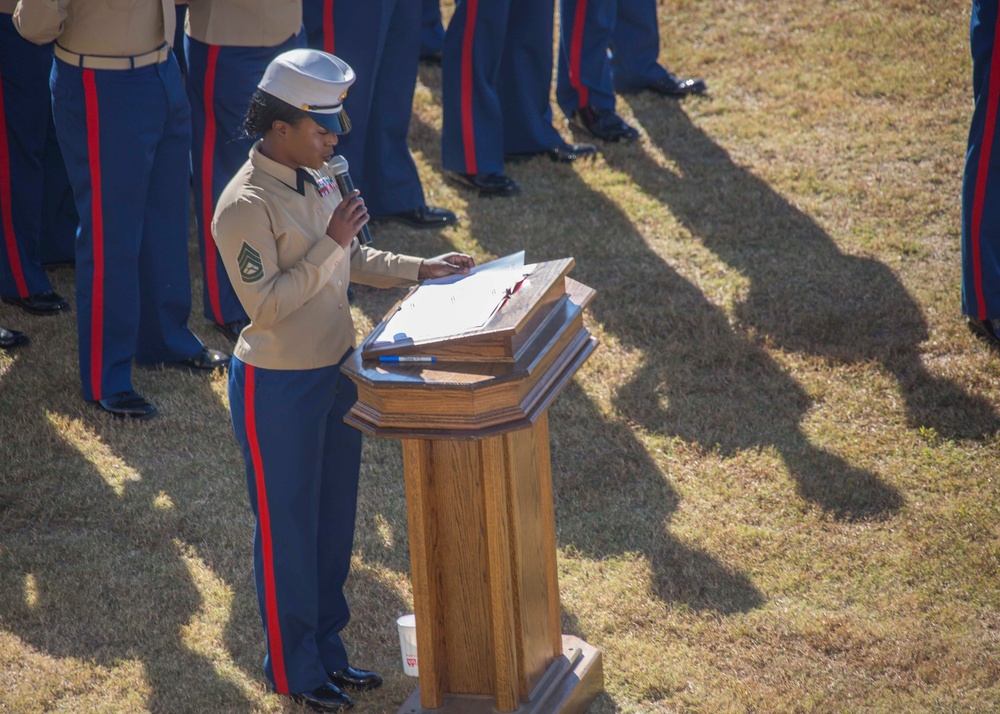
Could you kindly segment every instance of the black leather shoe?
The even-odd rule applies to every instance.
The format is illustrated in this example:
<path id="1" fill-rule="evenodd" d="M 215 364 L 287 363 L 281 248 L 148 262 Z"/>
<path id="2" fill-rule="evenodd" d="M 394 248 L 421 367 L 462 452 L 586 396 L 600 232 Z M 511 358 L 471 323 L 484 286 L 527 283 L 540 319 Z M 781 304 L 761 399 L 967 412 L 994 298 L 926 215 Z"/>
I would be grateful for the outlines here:
<path id="1" fill-rule="evenodd" d="M 575 130 L 581 131 L 603 141 L 611 143 L 620 141 L 629 142 L 636 140 L 640 135 L 638 130 L 628 124 L 611 109 L 600 109 L 588 105 L 574 112 L 569 121 L 570 127 Z"/>
<path id="2" fill-rule="evenodd" d="M 446 178 L 463 187 L 478 190 L 480 197 L 505 197 L 520 194 L 520 188 L 516 181 L 501 174 L 475 174 L 475 175 L 446 172 Z"/>
<path id="3" fill-rule="evenodd" d="M 293 701 L 306 706 L 316 711 L 327 712 L 335 712 L 350 709 L 355 705 L 353 699 L 331 682 L 326 682 L 320 687 L 308 692 L 294 693 L 290 695 Z"/>
<path id="4" fill-rule="evenodd" d="M 515 161 L 523 161 L 538 156 L 548 156 L 553 162 L 568 163 L 584 157 L 589 158 L 596 156 L 597 150 L 593 144 L 571 144 L 564 142 L 552 148 L 536 152 L 509 154 L 505 154 L 505 160 Z"/>
<path id="5" fill-rule="evenodd" d="M 0 349 L 9 350 L 28 343 L 29 339 L 25 333 L 0 327 Z"/>
<path id="6" fill-rule="evenodd" d="M 54 291 L 46 291 L 26 298 L 2 296 L 2 302 L 15 306 L 33 315 L 53 315 L 68 310 L 69 306 L 68 302 Z"/>
<path id="7" fill-rule="evenodd" d="M 399 222 L 413 228 L 424 229 L 433 229 L 445 227 L 456 223 L 458 219 L 455 213 L 443 208 L 428 206 L 422 206 L 411 210 L 380 217 L 376 220 Z"/>
<path id="8" fill-rule="evenodd" d="M 1000 320 L 996 319 L 990 319 L 982 320 L 975 318 L 967 317 L 967 324 L 970 330 L 979 338 L 991 346 L 992 348 L 1000 350 Z"/>
<path id="9" fill-rule="evenodd" d="M 143 420 L 156 416 L 158 412 L 155 406 L 150 403 L 141 395 L 134 391 L 125 391 L 110 396 L 95 402 L 100 408 L 116 417 Z"/>
<path id="10" fill-rule="evenodd" d="M 224 352 L 203 346 L 200 352 L 189 359 L 169 364 L 175 367 L 201 371 L 210 371 L 225 368 L 229 363 L 231 356 Z"/>
<path id="11" fill-rule="evenodd" d="M 699 95 L 704 94 L 707 90 L 707 85 L 701 78 L 694 78 L 680 79 L 668 72 L 666 79 L 658 80 L 649 84 L 644 88 L 665 96 L 678 98 L 693 95 Z"/>
<path id="12" fill-rule="evenodd" d="M 348 667 L 334 672 L 328 673 L 329 680 L 334 684 L 341 688 L 350 688 L 361 691 L 365 691 L 377 688 L 382 685 L 383 680 L 375 671 L 356 669 L 352 667 Z"/>
<path id="13" fill-rule="evenodd" d="M 250 324 L 250 319 L 241 319 L 222 324 L 214 324 L 215 329 L 226 337 L 231 341 L 235 343 L 238 339 L 240 334 L 245 327 Z"/>

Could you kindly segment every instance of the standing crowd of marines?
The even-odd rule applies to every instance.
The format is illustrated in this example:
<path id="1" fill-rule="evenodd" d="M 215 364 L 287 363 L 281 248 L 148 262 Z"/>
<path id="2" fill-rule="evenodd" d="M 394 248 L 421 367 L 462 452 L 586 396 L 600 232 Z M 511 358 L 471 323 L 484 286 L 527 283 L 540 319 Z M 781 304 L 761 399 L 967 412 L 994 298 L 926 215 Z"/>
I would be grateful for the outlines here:
<path id="1" fill-rule="evenodd" d="M 350 567 L 361 456 L 361 434 L 343 421 L 357 394 L 339 367 L 353 351 L 356 335 L 347 300 L 350 280 L 383 288 L 468 271 L 475 262 L 459 252 L 426 259 L 374 250 L 355 238 L 371 218 L 431 229 L 456 223 L 454 212 L 427 205 L 407 139 L 420 56 L 443 65 L 443 161 L 447 178 L 484 196 L 512 196 L 520 187 L 503 173 L 504 161 L 539 156 L 567 162 L 596 153 L 595 145 L 566 143 L 553 126 L 549 101 L 554 4 L 532 0 L 458 0 L 447 32 L 441 27 L 438 0 L 361 2 L 342 0 L 66 0 L 0 0 L 0 255 L 0 289 L 4 302 L 41 316 L 65 312 L 70 303 L 53 291 L 41 263 L 74 261 L 82 398 L 119 418 L 154 417 L 157 409 L 131 386 L 131 364 L 170 365 L 192 370 L 229 369 L 229 400 L 234 434 L 243 452 L 250 505 L 255 517 L 254 575 L 265 640 L 264 674 L 273 690 L 321 712 L 351 708 L 351 694 L 381 685 L 378 673 L 351 666 L 340 633 L 351 617 L 343 588 Z M 656 64 L 655 0 L 566 0 L 561 11 L 573 17 L 563 68 L 569 88 L 563 107 L 575 129 L 605 141 L 633 140 L 638 133 L 614 114 L 612 75 L 672 96 L 705 91 L 701 80 L 679 80 Z M 188 327 L 192 301 L 187 245 L 192 191 L 204 284 L 204 316 L 234 344 L 232 355 L 204 346 Z M 609 67 L 610 58 L 640 4 L 647 10 L 642 31 L 653 38 L 649 77 Z M 347 159 L 360 192 L 338 189 L 327 165 L 335 152 Z M 3 330 L 0 347 L 13 348 L 27 340 L 24 334 Z"/>
<path id="2" fill-rule="evenodd" d="M 229 354 L 204 346 L 187 326 L 192 302 L 187 257 L 189 211 L 192 204 L 201 255 L 205 318 L 233 342 L 249 321 L 221 264 L 210 221 L 222 189 L 245 160 L 253 140 L 241 131 L 246 105 L 269 62 L 286 50 L 310 46 L 349 61 L 357 76 L 350 103 L 356 129 L 338 146 L 373 218 L 432 230 L 457 222 L 454 212 L 427 204 L 407 140 L 419 60 L 441 63 L 443 86 L 442 164 L 448 179 L 483 196 L 514 196 L 521 187 L 504 173 L 504 162 L 538 155 L 567 162 L 595 154 L 595 145 L 565 142 L 554 127 L 549 99 L 555 2 L 459 0 L 447 31 L 442 27 L 439 0 L 358 2 L 340 0 L 136 0 L 118 5 L 101 0 L 0 0 L 0 296 L 3 302 L 38 316 L 69 311 L 70 302 L 54 292 L 42 265 L 75 262 L 80 381 L 83 398 L 118 417 L 147 418 L 157 411 L 131 384 L 131 363 L 213 371 L 228 364 Z M 673 97 L 705 92 L 704 81 L 678 79 L 657 63 L 659 47 L 655 0 L 561 0 L 561 37 L 557 78 L 557 99 L 574 132 L 608 142 L 634 140 L 639 133 L 614 113 L 614 92 L 646 89 Z M 0 349 L 27 343 L 27 335 L 0 327 Z"/>

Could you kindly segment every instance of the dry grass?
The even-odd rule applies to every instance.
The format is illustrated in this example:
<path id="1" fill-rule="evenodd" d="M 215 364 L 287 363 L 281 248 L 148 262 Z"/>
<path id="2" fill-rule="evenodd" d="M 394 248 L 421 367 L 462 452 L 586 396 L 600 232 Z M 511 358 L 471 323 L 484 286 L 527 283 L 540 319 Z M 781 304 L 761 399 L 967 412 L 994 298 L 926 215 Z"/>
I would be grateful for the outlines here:
<path id="1" fill-rule="evenodd" d="M 608 146 L 593 164 L 569 167 L 538 161 L 509 168 L 526 192 L 513 200 L 479 201 L 442 183 L 439 167 L 440 71 L 422 68 L 412 140 L 430 202 L 459 211 L 463 224 L 438 237 L 379 225 L 380 246 L 425 255 L 456 247 L 485 258 L 525 247 L 531 260 L 575 256 L 574 276 L 599 290 L 587 320 L 603 345 L 551 410 L 564 629 L 603 649 L 607 689 L 596 712 L 990 712 L 1000 710 L 1000 497 L 998 491 L 1000 360 L 965 332 L 959 313 L 959 187 L 971 101 L 967 2 L 827 0 L 818 3 L 661 1 L 663 57 L 674 70 L 705 75 L 713 96 L 680 104 L 644 95 L 621 97 L 619 110 L 645 133 L 636 146 Z M 264 691 L 259 667 L 262 645 L 251 582 L 249 518 L 240 455 L 229 429 L 224 382 L 169 372 L 138 372 L 137 385 L 165 414 L 149 426 L 115 424 L 79 401 L 73 318 L 31 319 L 5 310 L 0 323 L 30 331 L 34 346 L 0 361 L 0 711 L 199 712 L 298 711 Z M 397 443 L 367 441 L 355 566 L 349 586 L 355 617 L 346 634 L 357 661 L 388 673 L 385 688 L 360 698 L 360 711 L 394 711 L 416 683 L 400 674 L 393 619 L 411 607 L 401 465 Z M 369 327 L 397 295 L 361 289 L 356 311 L 360 329 Z M 72 271 L 55 270 L 57 290 L 72 295 Z M 200 316 L 192 325 L 214 342 Z"/>

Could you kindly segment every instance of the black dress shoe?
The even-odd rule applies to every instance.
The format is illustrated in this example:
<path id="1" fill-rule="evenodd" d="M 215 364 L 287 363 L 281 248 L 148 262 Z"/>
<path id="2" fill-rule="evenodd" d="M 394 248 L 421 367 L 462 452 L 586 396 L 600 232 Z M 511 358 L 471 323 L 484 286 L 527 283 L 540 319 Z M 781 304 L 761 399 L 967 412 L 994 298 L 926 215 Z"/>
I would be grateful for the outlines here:
<path id="1" fill-rule="evenodd" d="M 1000 320 L 996 319 L 988 319 L 982 320 L 975 318 L 967 317 L 967 324 L 969 328 L 975 335 L 995 349 L 1000 350 Z"/>
<path id="2" fill-rule="evenodd" d="M 0 327 L 0 349 L 9 350 L 28 343 L 29 339 L 25 333 Z"/>
<path id="3" fill-rule="evenodd" d="M 445 176 L 451 181 L 463 187 L 478 190 L 480 197 L 492 197 L 496 196 L 505 197 L 520 194 L 520 188 L 516 181 L 501 174 L 477 174 L 473 175 L 450 172 L 446 172 Z"/>
<path id="4" fill-rule="evenodd" d="M 94 402 L 103 410 L 118 418 L 127 418 L 139 420 L 147 419 L 156 416 L 158 412 L 155 406 L 150 403 L 141 395 L 134 391 L 124 391 Z"/>
<path id="5" fill-rule="evenodd" d="M 68 302 L 54 291 L 48 291 L 24 298 L 3 296 L 2 302 L 15 306 L 33 315 L 51 315 L 68 310 L 69 306 Z"/>
<path id="6" fill-rule="evenodd" d="M 582 131 L 600 140 L 611 143 L 620 141 L 629 142 L 636 140 L 640 135 L 638 130 L 628 124 L 611 109 L 600 109 L 588 105 L 575 111 L 569 121 L 570 127 L 575 130 Z"/>
<path id="7" fill-rule="evenodd" d="M 290 695 L 293 701 L 306 706 L 316 711 L 327 712 L 335 712 L 350 709 L 355 705 L 353 699 L 331 682 L 326 682 L 320 687 L 308 692 L 294 693 Z"/>
<path id="8" fill-rule="evenodd" d="M 214 328 L 234 343 L 238 340 L 240 334 L 245 327 L 250 324 L 250 319 L 241 319 L 222 324 L 215 323 Z"/>
<path id="9" fill-rule="evenodd" d="M 680 79 L 668 72 L 667 78 L 655 81 L 648 85 L 644 88 L 665 96 L 678 98 L 690 95 L 699 95 L 704 94 L 707 90 L 707 85 L 701 78 L 694 78 Z"/>
<path id="10" fill-rule="evenodd" d="M 224 352 L 203 346 L 200 352 L 189 359 L 169 364 L 169 366 L 201 371 L 210 371 L 225 368 L 229 363 L 232 356 Z"/>
<path id="11" fill-rule="evenodd" d="M 350 688 L 361 691 L 367 691 L 381 686 L 383 680 L 375 671 L 356 669 L 352 667 L 348 667 L 334 672 L 328 673 L 329 680 L 334 684 L 341 688 Z"/>
<path id="12" fill-rule="evenodd" d="M 443 208 L 428 206 L 421 206 L 412 210 L 389 215 L 377 218 L 376 220 L 399 222 L 411 227 L 421 229 L 433 229 L 445 227 L 456 223 L 458 219 L 455 213 Z"/>
<path id="13" fill-rule="evenodd" d="M 546 156 L 555 162 L 568 163 L 584 157 L 589 158 L 596 156 L 597 150 L 593 144 L 570 144 L 563 141 L 561 144 L 546 150 L 525 153 L 505 154 L 505 160 L 516 161 L 523 161 L 538 156 Z"/>

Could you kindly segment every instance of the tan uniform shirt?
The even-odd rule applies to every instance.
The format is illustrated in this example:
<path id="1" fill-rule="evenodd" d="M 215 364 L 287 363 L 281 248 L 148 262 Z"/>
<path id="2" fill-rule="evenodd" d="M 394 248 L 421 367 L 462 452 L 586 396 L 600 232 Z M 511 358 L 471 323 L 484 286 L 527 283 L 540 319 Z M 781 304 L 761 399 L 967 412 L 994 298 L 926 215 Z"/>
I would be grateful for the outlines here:
<path id="1" fill-rule="evenodd" d="M 173 0 L 20 0 L 14 13 L 14 24 L 20 34 L 30 41 L 40 44 L 56 41 L 64 49 L 83 55 L 124 57 L 141 55 L 154 51 L 166 42 L 172 43 L 176 24 L 175 6 Z"/>
<path id="2" fill-rule="evenodd" d="M 190 0 L 184 30 L 190 37 L 207 44 L 227 46 L 270 47 L 280 44 L 299 32 L 303 21 L 302 0 Z"/>
<path id="3" fill-rule="evenodd" d="M 330 217 L 342 199 L 328 172 L 302 169 L 320 185 L 303 181 L 296 171 L 261 155 L 258 144 L 251 149 L 250 158 L 220 195 L 212 227 L 213 233 L 230 280 L 252 323 L 241 334 L 233 353 L 247 364 L 270 369 L 312 369 L 336 364 L 349 348 L 355 346 L 355 331 L 346 293 L 350 280 L 378 287 L 393 287 L 416 283 L 421 259 L 362 247 L 355 238 L 348 253 L 325 233 Z"/>
<path id="4" fill-rule="evenodd" d="M 12 15 L 17 4 L 17 0 L 0 0 L 0 14 L 7 14 Z"/>

